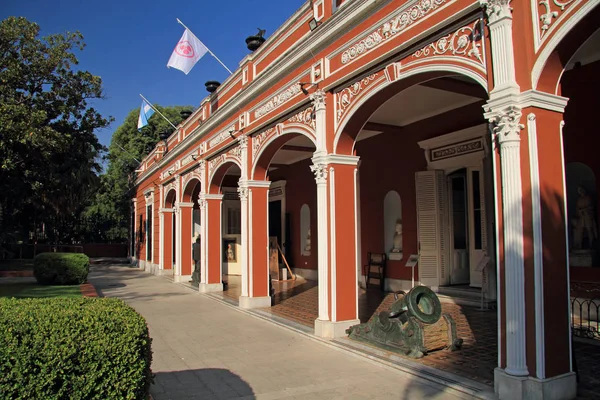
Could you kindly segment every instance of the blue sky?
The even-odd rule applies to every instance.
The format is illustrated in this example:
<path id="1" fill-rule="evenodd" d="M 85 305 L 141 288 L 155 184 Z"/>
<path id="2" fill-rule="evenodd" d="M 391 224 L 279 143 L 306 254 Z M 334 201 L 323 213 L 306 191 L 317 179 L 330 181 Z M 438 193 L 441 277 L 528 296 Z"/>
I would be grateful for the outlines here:
<path id="1" fill-rule="evenodd" d="M 10 16 L 23 16 L 41 25 L 41 35 L 79 30 L 83 35 L 87 47 L 79 53 L 80 67 L 102 77 L 106 99 L 94 102 L 94 106 L 104 115 L 115 117 L 115 122 L 107 129 L 97 132 L 102 144 L 108 145 L 113 132 L 122 123 L 129 112 L 141 104 L 140 93 L 153 103 L 163 105 L 191 105 L 196 107 L 207 94 L 203 83 L 208 80 L 217 80 L 223 82 L 229 74 L 209 53 L 201 59 L 187 76 L 179 70 L 168 69 L 166 65 L 173 49 L 185 29 L 175 21 L 177 17 L 190 28 L 195 35 L 234 72 L 239 63 L 249 52 L 245 44 L 245 37 L 257 33 L 257 28 L 266 29 L 266 39 L 303 4 L 306 0 L 238 0 L 226 1 L 192 0 L 175 2 L 130 0 L 106 0 L 94 2 L 87 0 L 3 0 L 0 9 L 0 20 Z"/>

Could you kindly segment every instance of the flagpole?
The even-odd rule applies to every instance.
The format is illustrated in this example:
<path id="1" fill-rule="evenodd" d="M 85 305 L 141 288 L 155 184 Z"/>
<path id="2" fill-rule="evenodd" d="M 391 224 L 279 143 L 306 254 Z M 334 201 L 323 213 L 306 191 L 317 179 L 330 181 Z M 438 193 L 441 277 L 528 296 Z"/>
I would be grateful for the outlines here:
<path id="1" fill-rule="evenodd" d="M 130 153 L 122 147 L 122 146 L 115 142 L 114 144 L 117 146 L 124 152 L 132 158 L 139 164 L 141 164 L 141 162 Z"/>
<path id="2" fill-rule="evenodd" d="M 139 94 L 141 98 L 147 102 L 150 107 L 166 120 L 176 131 L 177 127 L 167 118 L 156 108 L 155 108 L 153 104 L 146 99 L 143 95 Z"/>
<path id="3" fill-rule="evenodd" d="M 203 43 L 202 43 L 207 50 L 231 75 L 232 73 L 232 72 L 216 55 Z M 177 22 L 182 25 L 182 26 L 188 30 L 193 34 L 193 33 L 182 21 L 177 18 L 176 17 Z"/>

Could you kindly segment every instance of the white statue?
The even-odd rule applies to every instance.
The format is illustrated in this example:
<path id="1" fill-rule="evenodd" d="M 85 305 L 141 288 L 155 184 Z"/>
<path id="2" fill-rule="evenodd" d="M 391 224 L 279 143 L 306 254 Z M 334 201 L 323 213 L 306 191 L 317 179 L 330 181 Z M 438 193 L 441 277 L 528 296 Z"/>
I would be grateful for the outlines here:
<path id="1" fill-rule="evenodd" d="M 401 253 L 402 251 L 402 221 L 398 219 L 395 226 L 395 231 L 393 239 L 393 248 L 391 249 L 391 253 Z"/>
<path id="2" fill-rule="evenodd" d="M 577 190 L 579 195 L 576 204 L 576 218 L 572 221 L 573 225 L 573 231 L 574 235 L 573 244 L 574 249 L 583 249 L 583 244 L 584 232 L 587 236 L 588 241 L 586 247 L 592 249 L 595 241 L 597 240 L 598 236 L 597 228 L 594 213 L 594 203 L 592 197 L 587 194 L 586 190 L 583 186 L 579 186 Z"/>
<path id="3" fill-rule="evenodd" d="M 230 243 L 228 244 L 227 253 L 227 260 L 230 261 L 234 261 L 235 259 L 235 257 L 233 251 L 232 244 Z"/>
<path id="4" fill-rule="evenodd" d="M 305 252 L 310 252 L 311 250 L 311 232 L 310 227 L 307 232 L 307 235 L 305 243 L 305 249 L 304 247 Z"/>

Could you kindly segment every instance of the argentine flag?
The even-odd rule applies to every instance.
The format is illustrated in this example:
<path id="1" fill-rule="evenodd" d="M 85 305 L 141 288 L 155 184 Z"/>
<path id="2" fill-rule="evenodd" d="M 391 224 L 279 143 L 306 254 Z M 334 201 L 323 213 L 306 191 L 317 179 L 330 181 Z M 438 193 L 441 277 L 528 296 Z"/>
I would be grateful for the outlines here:
<path id="1" fill-rule="evenodd" d="M 145 126 L 148 125 L 148 120 L 154 113 L 155 112 L 153 108 L 144 100 L 143 99 L 138 120 L 138 130 L 139 130 Z"/>

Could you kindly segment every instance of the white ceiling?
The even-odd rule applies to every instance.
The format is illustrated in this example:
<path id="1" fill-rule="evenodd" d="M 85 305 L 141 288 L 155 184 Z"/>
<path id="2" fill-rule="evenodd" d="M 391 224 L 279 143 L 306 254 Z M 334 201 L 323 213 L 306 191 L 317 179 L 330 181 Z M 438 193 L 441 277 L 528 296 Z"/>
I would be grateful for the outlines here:
<path id="1" fill-rule="evenodd" d="M 371 122 L 401 127 L 481 100 L 480 98 L 454 92 L 419 85 L 415 85 L 399 93 L 391 98 L 375 111 L 369 120 Z M 310 139 L 304 136 L 298 136 L 288 142 L 283 146 L 296 146 L 305 147 L 307 151 L 288 150 L 284 147 L 277 152 L 270 165 L 284 164 L 289 165 L 312 157 L 315 147 Z M 382 131 L 370 130 L 362 130 L 357 140 L 364 140 L 382 133 Z M 278 168 L 270 166 L 270 170 Z M 228 173 L 235 173 L 231 169 Z"/>
<path id="2" fill-rule="evenodd" d="M 582 65 L 584 65 L 600 60 L 600 29 L 598 29 L 577 51 L 569 62 L 566 69 L 568 70 L 573 68 L 574 64 L 577 62 L 581 62 Z"/>

